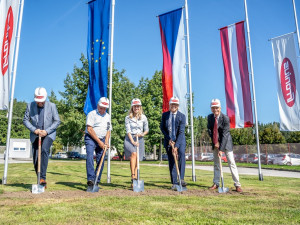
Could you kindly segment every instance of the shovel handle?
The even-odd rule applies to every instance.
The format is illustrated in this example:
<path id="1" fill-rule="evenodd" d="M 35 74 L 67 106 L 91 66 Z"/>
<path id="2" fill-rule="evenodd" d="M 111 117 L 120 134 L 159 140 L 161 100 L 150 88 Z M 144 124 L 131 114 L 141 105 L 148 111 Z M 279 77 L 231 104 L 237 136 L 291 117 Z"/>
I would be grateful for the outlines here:
<path id="1" fill-rule="evenodd" d="M 181 187 L 181 181 L 179 169 L 178 165 L 177 156 L 174 152 L 173 149 L 174 151 L 174 144 L 170 145 L 172 146 L 172 154 L 174 158 L 176 168 L 177 174 L 179 181 Z"/>
<path id="2" fill-rule="evenodd" d="M 40 178 L 41 162 L 41 136 L 39 136 L 38 145 L 38 166 L 37 170 L 38 168 L 37 174 L 38 172 L 37 176 L 38 174 L 37 178 L 37 182 L 40 186 Z"/>
<path id="3" fill-rule="evenodd" d="M 218 155 L 220 168 L 221 177 L 223 178 L 223 174 L 222 165 L 221 157 L 219 156 Z"/>
<path id="4" fill-rule="evenodd" d="M 98 178 L 98 177 L 100 173 L 100 170 L 102 166 L 103 160 L 104 162 L 105 155 L 107 148 L 107 146 L 105 146 L 104 149 L 104 151 L 99 164 L 98 167 L 96 175 L 96 182 Z"/>
<path id="5" fill-rule="evenodd" d="M 139 162 L 139 146 L 140 145 L 136 146 L 137 154 L 137 179 L 139 180 L 140 177 L 138 176 L 140 176 L 139 171 L 140 168 L 138 167 L 140 167 Z M 136 142 L 139 142 L 138 135 L 136 135 Z"/>

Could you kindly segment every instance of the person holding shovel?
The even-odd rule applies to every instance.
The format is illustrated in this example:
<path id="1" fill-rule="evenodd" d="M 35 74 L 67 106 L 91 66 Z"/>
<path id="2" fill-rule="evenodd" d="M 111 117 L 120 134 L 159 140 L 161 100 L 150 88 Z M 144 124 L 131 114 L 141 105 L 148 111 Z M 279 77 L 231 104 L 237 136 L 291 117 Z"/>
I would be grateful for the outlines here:
<path id="1" fill-rule="evenodd" d="M 237 192 L 242 192 L 241 185 L 239 181 L 239 177 L 237 167 L 234 159 L 232 138 L 230 132 L 230 124 L 228 116 L 224 115 L 221 111 L 221 104 L 219 99 L 212 99 L 211 104 L 211 108 L 212 114 L 208 115 L 208 123 L 207 128 L 212 141 L 213 146 L 214 162 L 214 172 L 213 185 L 209 189 L 213 190 L 218 189 L 220 180 L 220 164 L 219 157 L 222 157 L 222 152 L 226 152 L 225 153 L 234 183 Z"/>
<path id="2" fill-rule="evenodd" d="M 104 151 L 104 147 L 109 148 L 109 143 L 110 133 L 112 129 L 111 121 L 111 117 L 106 111 L 109 106 L 109 99 L 105 97 L 101 97 L 97 104 L 97 109 L 94 110 L 88 113 L 86 123 L 85 138 L 84 138 L 86 149 L 87 155 L 86 164 L 87 180 L 87 184 L 89 187 L 93 187 L 95 182 L 96 177 L 96 173 Z M 103 163 L 98 177 L 97 184 L 99 184 L 104 166 L 104 163 Z M 94 152 L 96 152 L 96 163 L 97 165 L 95 170 L 94 166 Z"/>
<path id="3" fill-rule="evenodd" d="M 56 130 L 60 123 L 59 115 L 55 104 L 50 102 L 46 101 L 47 95 L 46 89 L 42 87 L 35 88 L 34 101 L 28 104 L 25 113 L 23 120 L 23 124 L 30 130 L 30 140 L 32 144 L 33 158 L 33 162 L 36 173 L 38 173 L 38 153 L 39 135 L 41 138 L 41 152 L 40 185 L 42 185 L 46 188 L 47 187 L 46 176 L 47 168 L 48 164 L 49 152 L 51 146 L 56 137 Z"/>
<path id="4" fill-rule="evenodd" d="M 169 111 L 163 113 L 161 123 L 160 128 L 164 136 L 164 146 L 168 155 L 169 168 L 172 186 L 172 190 L 175 190 L 179 183 L 177 176 L 177 171 L 175 165 L 175 161 L 173 153 L 178 156 L 178 163 L 180 175 L 181 183 L 182 187 L 188 186 L 184 180 L 185 172 L 185 163 L 186 165 L 185 156 L 185 151 L 186 145 L 185 132 L 186 118 L 184 114 L 178 111 L 179 105 L 179 99 L 176 97 L 172 97 L 169 102 Z"/>
<path id="5" fill-rule="evenodd" d="M 144 151 L 145 153 L 144 139 L 143 137 L 149 132 L 148 123 L 147 117 L 144 115 L 141 102 L 139 98 L 134 98 L 131 102 L 131 107 L 128 114 L 125 119 L 125 124 L 126 134 L 124 142 L 125 157 L 130 159 L 131 181 L 131 187 L 133 187 L 133 180 L 137 178 L 137 145 L 139 148 L 139 161 L 143 161 Z"/>

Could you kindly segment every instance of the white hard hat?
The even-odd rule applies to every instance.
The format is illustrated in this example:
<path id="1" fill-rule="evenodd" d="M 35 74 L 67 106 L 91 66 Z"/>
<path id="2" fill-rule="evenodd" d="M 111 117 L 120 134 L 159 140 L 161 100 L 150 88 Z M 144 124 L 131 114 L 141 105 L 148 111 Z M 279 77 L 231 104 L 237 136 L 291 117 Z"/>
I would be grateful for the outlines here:
<path id="1" fill-rule="evenodd" d="M 99 101 L 98 100 L 98 105 L 101 107 L 109 108 L 109 99 L 105 97 L 101 97 Z"/>
<path id="2" fill-rule="evenodd" d="M 221 104 L 219 99 L 212 99 L 211 103 L 211 107 L 221 107 Z"/>
<path id="3" fill-rule="evenodd" d="M 176 97 L 174 96 L 170 99 L 169 104 L 178 104 L 179 106 L 179 99 Z"/>
<path id="4" fill-rule="evenodd" d="M 136 98 L 134 98 L 131 102 L 131 106 L 137 105 L 141 106 L 142 104 L 140 99 Z"/>
<path id="5" fill-rule="evenodd" d="M 35 89 L 34 97 L 34 101 L 37 102 L 45 102 L 45 101 L 47 97 L 47 93 L 46 89 L 42 87 L 39 87 Z"/>

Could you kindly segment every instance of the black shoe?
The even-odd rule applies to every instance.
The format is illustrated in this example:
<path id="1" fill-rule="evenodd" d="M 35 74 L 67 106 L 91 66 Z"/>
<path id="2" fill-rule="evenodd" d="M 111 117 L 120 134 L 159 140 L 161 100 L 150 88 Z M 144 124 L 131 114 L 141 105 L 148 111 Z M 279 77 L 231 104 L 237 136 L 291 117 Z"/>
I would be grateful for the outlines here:
<path id="1" fill-rule="evenodd" d="M 187 183 L 183 180 L 181 180 L 181 183 L 182 187 L 186 187 L 187 185 Z"/>
<path id="2" fill-rule="evenodd" d="M 95 183 L 91 180 L 90 179 L 87 183 L 88 186 L 93 186 L 94 184 Z"/>

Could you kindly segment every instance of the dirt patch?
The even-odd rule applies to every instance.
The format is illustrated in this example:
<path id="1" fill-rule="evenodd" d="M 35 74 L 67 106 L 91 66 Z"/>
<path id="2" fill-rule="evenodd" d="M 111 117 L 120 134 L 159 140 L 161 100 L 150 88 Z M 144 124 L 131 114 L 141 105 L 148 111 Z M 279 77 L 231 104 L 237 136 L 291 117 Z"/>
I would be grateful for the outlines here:
<path id="1" fill-rule="evenodd" d="M 10 192 L 0 195 L 0 200 L 11 199 L 31 199 L 36 200 L 41 199 L 45 200 L 46 199 L 69 199 L 88 198 L 92 198 L 100 196 L 125 197 L 132 197 L 141 196 L 139 197 L 148 196 L 197 196 L 201 197 L 208 196 L 216 196 L 221 195 L 216 191 L 207 190 L 199 189 L 191 189 L 187 191 L 183 192 L 179 192 L 168 189 L 150 189 L 143 192 L 137 193 L 129 189 L 100 190 L 96 193 L 91 193 L 79 190 L 69 191 L 57 190 L 59 191 L 47 191 L 47 189 L 44 193 L 38 194 L 33 194 L 29 191 L 17 192 Z M 230 190 L 226 195 L 250 195 L 250 192 L 236 193 L 238 192 Z M 251 195 L 256 195 L 252 191 Z"/>

